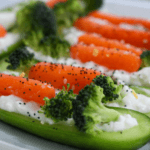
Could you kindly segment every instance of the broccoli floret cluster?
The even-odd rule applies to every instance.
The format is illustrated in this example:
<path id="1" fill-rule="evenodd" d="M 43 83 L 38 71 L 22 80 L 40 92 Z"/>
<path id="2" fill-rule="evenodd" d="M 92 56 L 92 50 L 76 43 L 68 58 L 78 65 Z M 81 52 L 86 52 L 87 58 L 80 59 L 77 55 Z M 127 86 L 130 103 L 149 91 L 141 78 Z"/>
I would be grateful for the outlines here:
<path id="1" fill-rule="evenodd" d="M 102 101 L 103 102 L 105 103 L 106 102 L 115 100 L 120 99 L 122 99 L 123 98 L 121 94 L 122 86 L 123 85 L 119 85 L 115 84 L 111 77 L 102 75 L 101 75 L 97 76 L 97 77 L 93 79 L 93 81 L 96 85 L 101 87 L 102 89 L 103 87 L 103 92 L 105 96 Z"/>
<path id="2" fill-rule="evenodd" d="M 33 58 L 34 56 L 34 54 L 29 52 L 26 48 L 27 47 L 22 46 L 24 47 L 20 47 L 14 51 L 9 55 L 8 59 L 4 60 L 8 63 L 9 63 L 11 64 L 7 66 L 7 69 L 14 70 L 21 66 L 22 65 L 27 67 Z"/>
<path id="3" fill-rule="evenodd" d="M 69 56 L 68 51 L 68 50 L 70 46 L 68 42 L 64 40 L 61 40 L 58 35 L 56 18 L 54 12 L 51 8 L 48 8 L 44 2 L 36 1 L 30 1 L 32 2 L 28 3 L 17 12 L 17 20 L 18 30 L 21 34 L 23 37 L 24 44 L 30 47 L 36 51 L 39 51 L 46 55 L 49 55 L 53 57 L 53 58 L 57 58 L 62 57 Z"/>
<path id="4" fill-rule="evenodd" d="M 55 98 L 50 99 L 46 98 L 44 98 L 45 102 L 45 105 L 41 108 L 44 112 L 44 115 L 45 113 L 46 117 L 48 117 L 52 118 L 55 122 L 62 121 L 67 121 L 67 119 L 72 117 L 73 110 L 72 109 L 72 102 L 75 98 L 75 93 L 74 95 L 72 90 L 67 91 L 67 90 L 64 89 L 58 93 Z"/>
<path id="5" fill-rule="evenodd" d="M 97 127 L 97 124 L 101 124 L 99 123 L 104 122 L 102 123 L 106 122 L 115 121 L 119 118 L 120 114 L 116 111 L 112 109 L 106 108 L 101 102 L 104 97 L 103 90 L 104 89 L 99 86 L 98 86 L 93 83 L 91 83 L 91 84 L 84 87 L 79 93 L 76 98 L 73 102 L 73 118 L 75 122 L 75 127 L 76 125 L 78 129 L 83 132 L 88 133 L 93 135 L 97 133 L 102 132 L 102 130 Z"/>
<path id="6" fill-rule="evenodd" d="M 17 20 L 19 31 L 24 34 L 25 34 L 26 37 L 30 36 L 34 33 L 31 32 L 39 32 L 39 31 L 43 34 L 42 36 L 44 37 L 51 34 L 56 35 L 57 31 L 57 28 L 55 16 L 53 10 L 47 7 L 44 2 L 36 1 L 32 1 L 26 5 L 21 9 L 17 12 Z"/>

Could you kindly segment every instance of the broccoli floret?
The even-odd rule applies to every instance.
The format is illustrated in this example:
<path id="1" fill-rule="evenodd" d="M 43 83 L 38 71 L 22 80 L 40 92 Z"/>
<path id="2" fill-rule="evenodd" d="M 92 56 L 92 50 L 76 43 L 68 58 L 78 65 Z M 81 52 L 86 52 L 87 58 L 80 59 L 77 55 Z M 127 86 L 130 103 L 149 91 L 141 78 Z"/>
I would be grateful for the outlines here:
<path id="1" fill-rule="evenodd" d="M 62 2 L 62 3 L 55 4 L 54 9 L 54 11 L 56 15 L 57 20 L 57 24 L 59 28 L 59 34 L 62 34 L 62 29 L 64 28 L 73 26 L 74 21 L 78 18 L 82 16 L 84 16 L 91 11 L 95 10 L 100 8 L 103 2 L 103 0 L 83 0 L 85 1 L 81 0 L 67 0 L 66 2 Z"/>
<path id="2" fill-rule="evenodd" d="M 32 1 L 30 2 L 17 12 L 17 20 L 19 31 L 24 34 L 28 37 L 28 36 L 32 36 L 33 33 L 37 32 L 41 32 L 42 36 L 44 37 L 51 34 L 56 35 L 57 29 L 55 16 L 53 10 L 47 7 L 44 2 L 36 1 Z"/>
<path id="3" fill-rule="evenodd" d="M 25 66 L 27 69 L 30 65 L 30 61 L 31 62 L 34 56 L 34 54 L 29 52 L 26 48 L 27 47 L 22 46 L 24 47 L 20 47 L 14 51 L 9 55 L 8 59 L 4 60 L 9 63 L 11 64 L 7 66 L 7 69 L 11 70 L 15 70 L 21 66 Z"/>
<path id="4" fill-rule="evenodd" d="M 146 51 L 144 51 L 140 56 L 140 57 L 142 60 L 141 68 L 139 69 L 142 69 L 144 67 L 149 67 L 150 65 L 150 51 L 148 50 Z"/>
<path id="5" fill-rule="evenodd" d="M 98 75 L 100 76 L 95 76 L 97 77 L 93 79 L 93 81 L 96 85 L 101 87 L 102 89 L 103 87 L 103 91 L 105 96 L 102 100 L 103 103 L 110 101 L 116 100 L 120 101 L 118 100 L 122 100 L 123 96 L 122 94 L 121 96 L 121 91 L 123 87 L 124 86 L 120 84 L 120 85 L 115 84 L 111 77 L 102 75 Z"/>
<path id="6" fill-rule="evenodd" d="M 87 8 L 85 10 L 85 14 L 90 13 L 88 12 L 93 11 L 99 9 L 101 6 L 102 8 L 103 2 L 103 0 L 83 0 L 85 4 L 85 8 Z"/>
<path id="7" fill-rule="evenodd" d="M 84 7 L 82 6 L 80 1 L 78 0 L 67 0 L 67 2 L 61 3 L 56 4 L 54 7 L 54 11 L 56 15 L 57 20 L 57 24 L 58 24 L 60 31 L 62 27 L 70 27 L 72 26 L 74 21 L 80 16 L 84 13 Z"/>
<path id="8" fill-rule="evenodd" d="M 42 110 L 46 117 L 51 118 L 56 122 L 61 121 L 67 121 L 67 119 L 72 117 L 73 110 L 72 109 L 72 102 L 75 98 L 75 94 L 73 94 L 73 90 L 70 90 L 68 91 L 64 89 L 62 90 L 53 98 L 52 99 L 44 98 L 45 102 L 45 105 L 41 107 Z"/>
<path id="9" fill-rule="evenodd" d="M 60 37 L 51 35 L 52 36 L 48 36 L 42 39 L 40 43 L 40 47 L 42 47 L 39 49 L 44 49 L 41 51 L 46 51 L 46 55 L 47 54 L 51 56 L 54 58 L 64 57 L 68 57 L 70 56 L 69 53 L 69 49 L 70 45 L 66 40 L 62 40 Z"/>
<path id="10" fill-rule="evenodd" d="M 17 12 L 17 19 L 18 29 L 22 36 L 23 36 L 23 40 L 25 44 L 26 45 L 30 47 L 36 51 L 39 51 L 46 55 L 50 55 L 55 58 L 57 58 L 66 55 L 67 51 L 68 50 L 70 46 L 65 40 L 60 40 L 60 39 L 57 32 L 57 25 L 55 15 L 52 9 L 47 7 L 45 3 L 44 2 L 36 1 L 32 1 L 26 5 L 21 9 Z M 45 42 L 40 42 L 43 41 Z"/>
<path id="11" fill-rule="evenodd" d="M 112 109 L 106 108 L 101 101 L 104 97 L 103 90 L 104 89 L 99 86 L 98 86 L 93 83 L 91 83 L 91 84 L 84 87 L 79 93 L 76 98 L 73 102 L 73 118 L 75 122 L 75 127 L 76 125 L 78 129 L 83 132 L 94 135 L 97 133 L 102 132 L 102 130 L 97 127 L 97 124 L 104 123 L 108 123 L 111 121 L 115 121 L 119 118 L 120 114 L 120 113 Z"/>

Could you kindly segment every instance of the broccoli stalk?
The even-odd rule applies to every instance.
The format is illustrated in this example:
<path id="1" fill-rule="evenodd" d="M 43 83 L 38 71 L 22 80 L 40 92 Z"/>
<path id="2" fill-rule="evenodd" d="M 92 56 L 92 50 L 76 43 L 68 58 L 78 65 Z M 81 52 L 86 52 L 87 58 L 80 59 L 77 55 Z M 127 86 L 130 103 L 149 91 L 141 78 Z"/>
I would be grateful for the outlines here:
<path id="1" fill-rule="evenodd" d="M 29 69 L 33 64 L 33 60 L 34 54 L 29 52 L 26 48 L 26 47 L 23 46 L 18 48 L 14 51 L 13 51 L 5 61 L 6 62 L 10 65 L 7 66 L 7 69 L 12 70 L 16 70 L 20 69 L 25 72 L 29 70 Z"/>
<path id="2" fill-rule="evenodd" d="M 123 85 L 120 84 L 120 85 L 115 84 L 112 78 L 108 76 L 100 75 L 99 76 L 95 76 L 97 77 L 93 79 L 93 81 L 96 85 L 101 87 L 102 89 L 103 87 L 103 90 L 105 97 L 103 97 L 102 102 L 104 103 L 109 101 L 118 100 L 116 101 L 121 102 L 124 96 L 124 95 L 121 94 L 121 92 Z"/>
<path id="3" fill-rule="evenodd" d="M 28 3 L 17 12 L 17 20 L 18 30 L 21 34 L 23 38 L 24 44 L 30 47 L 36 51 L 39 51 L 46 55 L 50 55 L 55 58 L 57 58 L 61 57 L 65 55 L 66 57 L 66 53 L 70 53 L 68 51 L 68 49 L 70 45 L 65 41 L 60 39 L 57 33 L 57 25 L 55 15 L 52 9 L 48 8 L 45 4 L 44 2 L 36 1 L 30 1 L 32 2 Z"/>
<path id="4" fill-rule="evenodd" d="M 73 90 L 65 90 L 65 88 L 62 89 L 64 90 L 62 90 L 53 98 L 52 99 L 44 98 L 45 101 L 45 105 L 41 107 L 41 113 L 44 113 L 46 117 L 51 118 L 56 122 L 62 121 L 66 121 L 69 119 L 67 118 L 72 118 L 72 112 L 73 114 L 72 106 L 72 102 L 75 98 L 75 94 L 73 94 Z"/>
<path id="5" fill-rule="evenodd" d="M 102 132 L 102 130 L 97 127 L 97 124 L 104 123 L 102 122 L 108 123 L 111 121 L 115 121 L 119 118 L 120 114 L 120 113 L 112 109 L 107 108 L 103 105 L 102 100 L 104 97 L 103 90 L 104 89 L 99 86 L 98 86 L 93 83 L 91 83 L 91 84 L 84 87 L 79 93 L 76 98 L 73 102 L 73 118 L 78 129 L 83 132 L 94 135 L 97 133 Z"/>
<path id="6" fill-rule="evenodd" d="M 140 56 L 140 57 L 142 60 L 141 68 L 139 69 L 141 69 L 145 67 L 149 67 L 150 65 L 150 51 L 148 50 L 149 51 L 144 51 Z"/>

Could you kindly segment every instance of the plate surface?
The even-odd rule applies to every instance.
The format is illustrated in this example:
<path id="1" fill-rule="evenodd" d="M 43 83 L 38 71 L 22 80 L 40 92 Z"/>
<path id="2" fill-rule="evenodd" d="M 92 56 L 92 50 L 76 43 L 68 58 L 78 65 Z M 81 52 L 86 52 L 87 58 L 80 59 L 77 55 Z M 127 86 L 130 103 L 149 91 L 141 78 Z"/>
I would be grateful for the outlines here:
<path id="1" fill-rule="evenodd" d="M 55 143 L 38 137 L 30 134 L 11 126 L 6 124 L 1 121 L 0 122 L 0 149 L 3 150 L 76 150 L 78 149 L 67 146 Z M 150 15 L 149 17 L 150 11 L 150 2 L 146 1 L 132 0 L 133 1 L 125 0 L 105 0 L 104 7 L 103 5 L 102 11 L 109 12 L 117 15 L 124 16 L 130 16 L 144 18 L 150 19 Z M 25 0 L 8 0 L 6 1 L 1 1 L 0 4 L 0 9 L 10 6 L 11 6 L 16 3 L 24 1 Z M 150 150 L 150 142 L 143 147 L 138 150 Z"/>

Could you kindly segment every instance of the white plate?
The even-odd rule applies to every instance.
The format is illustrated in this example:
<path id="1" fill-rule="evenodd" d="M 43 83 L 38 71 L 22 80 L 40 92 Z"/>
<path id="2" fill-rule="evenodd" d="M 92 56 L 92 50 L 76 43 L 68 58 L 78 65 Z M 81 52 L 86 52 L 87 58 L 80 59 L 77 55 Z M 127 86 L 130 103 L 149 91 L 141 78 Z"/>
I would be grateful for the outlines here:
<path id="1" fill-rule="evenodd" d="M 30 134 L 11 126 L 0 121 L 0 150 L 76 150 L 78 149 L 74 148 L 49 141 L 44 139 Z M 103 8 L 102 9 L 103 11 L 108 12 L 119 15 L 128 16 L 133 16 L 143 18 L 150 18 L 150 2 L 146 1 L 132 0 L 133 1 L 125 0 L 105 0 L 105 3 Z M 1 0 L 0 5 L 0 9 L 4 8 L 5 7 L 13 5 L 15 3 L 20 2 L 25 0 L 11 0 L 3 1 Z M 140 150 L 150 150 L 150 143 L 147 143 L 144 147 L 140 148 Z"/>

